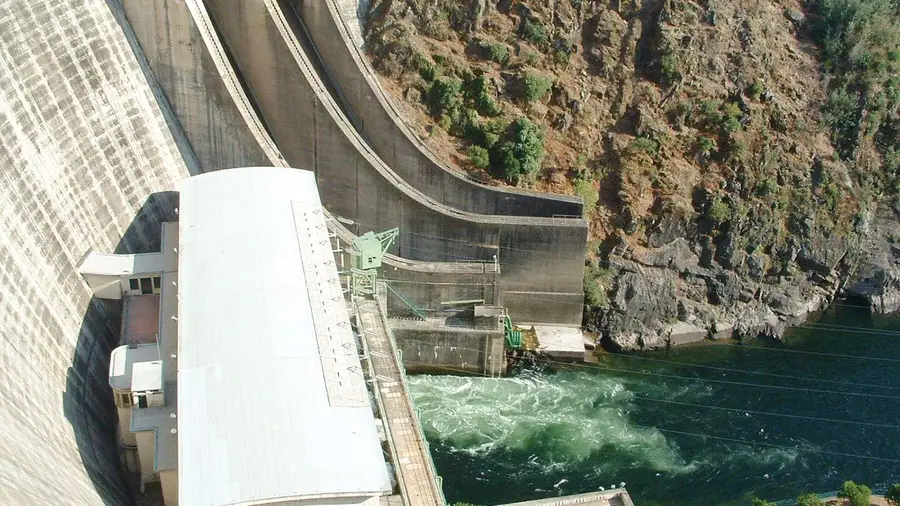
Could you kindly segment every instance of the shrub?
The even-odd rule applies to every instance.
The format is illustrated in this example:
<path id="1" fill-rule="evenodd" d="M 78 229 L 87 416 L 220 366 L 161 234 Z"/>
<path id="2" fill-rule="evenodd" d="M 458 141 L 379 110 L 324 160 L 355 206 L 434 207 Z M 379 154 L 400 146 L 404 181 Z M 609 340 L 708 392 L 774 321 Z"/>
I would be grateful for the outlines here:
<path id="1" fill-rule="evenodd" d="M 524 20 L 521 26 L 521 37 L 525 40 L 540 48 L 546 47 L 549 43 L 549 38 L 545 28 L 541 23 L 529 20 Z"/>
<path id="2" fill-rule="evenodd" d="M 497 116 L 502 112 L 501 108 L 496 101 L 491 93 L 487 80 L 482 76 L 478 76 L 467 83 L 467 87 L 466 94 L 474 105 L 478 112 L 486 116 Z"/>
<path id="3" fill-rule="evenodd" d="M 885 496 L 888 503 L 892 506 L 900 506 L 900 483 L 895 483 L 890 487 Z"/>
<path id="4" fill-rule="evenodd" d="M 539 63 L 541 56 L 540 54 L 534 51 L 523 49 L 521 53 L 523 61 L 526 65 L 534 67 Z"/>
<path id="5" fill-rule="evenodd" d="M 440 69 L 439 66 L 431 61 L 425 56 L 421 54 L 417 54 L 415 58 L 414 64 L 420 75 L 424 79 L 429 82 L 433 81 L 440 73 Z"/>
<path id="6" fill-rule="evenodd" d="M 502 119 L 497 118 L 486 122 L 478 122 L 472 126 L 466 134 L 466 139 L 470 142 L 489 150 L 495 145 L 500 138 L 501 134 L 507 130 L 508 126 Z"/>
<path id="7" fill-rule="evenodd" d="M 692 111 L 693 107 L 690 101 L 684 100 L 677 100 L 670 105 L 667 109 L 668 120 L 673 126 L 680 127 L 684 126 Z"/>
<path id="8" fill-rule="evenodd" d="M 553 58 L 555 63 L 559 65 L 568 65 L 571 56 L 569 52 L 560 50 L 558 50 L 553 53 Z"/>
<path id="9" fill-rule="evenodd" d="M 813 493 L 809 493 L 801 495 L 797 499 L 797 506 L 825 506 L 825 502 Z"/>
<path id="10" fill-rule="evenodd" d="M 460 109 L 456 109 L 454 114 L 451 117 L 451 128 L 453 135 L 469 137 L 474 135 L 480 125 L 478 114 L 476 110 L 469 108 L 464 108 Z"/>
<path id="11" fill-rule="evenodd" d="M 427 95 L 427 100 L 432 113 L 436 117 L 447 115 L 459 107 L 461 103 L 461 97 L 462 81 L 455 78 L 442 76 L 435 79 L 429 88 Z"/>
<path id="12" fill-rule="evenodd" d="M 549 92 L 552 86 L 552 80 L 548 77 L 534 73 L 527 73 L 523 79 L 523 93 L 526 101 L 531 102 L 544 98 Z"/>
<path id="13" fill-rule="evenodd" d="M 492 43 L 483 41 L 479 44 L 488 60 L 504 65 L 509 62 L 509 51 L 505 45 L 501 43 Z"/>
<path id="14" fill-rule="evenodd" d="M 678 69 L 679 64 L 676 55 L 673 53 L 667 53 L 660 58 L 660 72 L 664 82 L 670 84 L 676 82 L 680 77 L 680 73 Z"/>
<path id="15" fill-rule="evenodd" d="M 779 188 L 778 184 L 774 179 L 770 178 L 766 178 L 759 182 L 756 188 L 757 195 L 761 196 L 765 196 L 773 194 L 777 192 Z"/>
<path id="16" fill-rule="evenodd" d="M 702 136 L 697 139 L 696 148 L 699 154 L 706 156 L 708 156 L 717 149 L 716 142 L 712 139 L 706 136 Z"/>
<path id="17" fill-rule="evenodd" d="M 765 91 L 765 88 L 763 82 L 757 78 L 752 84 L 747 87 L 746 91 L 746 95 L 753 100 L 758 100 Z"/>
<path id="18" fill-rule="evenodd" d="M 717 228 L 725 223 L 729 222 L 732 218 L 732 211 L 729 205 L 719 198 L 715 198 L 709 206 L 707 213 L 707 217 L 715 228 Z"/>
<path id="19" fill-rule="evenodd" d="M 696 120 L 701 126 L 708 129 L 715 128 L 722 123 L 723 117 L 722 113 L 719 111 L 721 104 L 721 102 L 714 100 L 707 100 L 700 103 L 697 109 L 698 114 Z"/>
<path id="20" fill-rule="evenodd" d="M 900 103 L 900 89 L 897 76 L 900 71 L 900 6 L 896 0 L 820 0 L 812 4 L 817 14 L 813 34 L 822 48 L 824 66 L 830 80 L 830 92 L 822 114 L 831 132 L 832 142 L 844 160 L 854 160 L 859 146 L 860 123 L 865 110 L 867 125 L 864 134 L 867 138 L 879 131 L 884 123 L 897 122 Z M 889 146 L 900 147 L 900 136 L 894 134 L 888 143 L 876 144 L 875 148 L 881 155 Z"/>
<path id="21" fill-rule="evenodd" d="M 490 164 L 490 156 L 488 150 L 483 147 L 476 145 L 474 145 L 469 148 L 468 154 L 470 162 L 477 167 L 481 169 L 487 168 Z"/>
<path id="22" fill-rule="evenodd" d="M 850 506 L 869 506 L 871 497 L 871 489 L 864 485 L 859 485 L 851 481 L 845 481 L 842 486 L 838 494 L 838 497 L 850 500 Z"/>
<path id="23" fill-rule="evenodd" d="M 639 137 L 631 141 L 627 149 L 628 153 L 633 155 L 640 153 L 646 153 L 652 156 L 658 155 L 659 145 L 655 140 L 643 137 Z"/>
<path id="24" fill-rule="evenodd" d="M 776 506 L 775 503 L 770 502 L 762 499 L 756 498 L 755 497 L 752 501 L 752 506 Z"/>
<path id="25" fill-rule="evenodd" d="M 589 306 L 599 308 L 603 308 L 608 307 L 609 303 L 606 293 L 606 287 L 611 285 L 616 273 L 615 271 L 598 267 L 591 265 L 586 266 L 584 273 L 583 284 L 585 295 L 585 303 Z"/>
<path id="26" fill-rule="evenodd" d="M 577 179 L 574 184 L 574 188 L 576 195 L 580 196 L 584 202 L 584 214 L 587 215 L 591 213 L 599 200 L 599 193 L 593 181 L 582 179 Z"/>
<path id="27" fill-rule="evenodd" d="M 727 132 L 734 132 L 741 129 L 741 124 L 740 120 L 743 115 L 743 112 L 738 104 L 734 102 L 726 102 L 721 109 L 722 114 L 721 125 Z"/>
<path id="28" fill-rule="evenodd" d="M 852 159 L 856 150 L 858 141 L 858 134 L 863 111 L 860 105 L 860 97 L 858 91 L 850 91 L 838 88 L 831 92 L 823 109 L 823 118 L 824 122 L 831 132 L 832 139 L 841 158 L 847 160 Z"/>

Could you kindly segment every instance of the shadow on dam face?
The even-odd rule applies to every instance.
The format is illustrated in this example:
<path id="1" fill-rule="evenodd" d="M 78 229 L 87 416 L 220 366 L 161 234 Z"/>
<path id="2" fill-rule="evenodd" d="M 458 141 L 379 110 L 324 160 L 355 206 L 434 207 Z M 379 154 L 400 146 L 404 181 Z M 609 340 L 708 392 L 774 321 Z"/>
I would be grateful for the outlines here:
<path id="1" fill-rule="evenodd" d="M 120 334 L 122 301 L 103 300 L 92 296 L 83 317 L 70 368 L 67 372 L 65 390 L 62 395 L 63 412 L 73 430 L 82 465 L 105 506 L 132 506 L 136 504 L 125 470 L 120 460 L 117 436 L 118 416 L 108 378 L 110 354 L 118 344 Z M 146 199 L 113 252 L 120 254 L 146 253 L 159 251 L 161 238 L 160 216 L 171 216 L 178 203 L 177 191 L 156 192 Z"/>

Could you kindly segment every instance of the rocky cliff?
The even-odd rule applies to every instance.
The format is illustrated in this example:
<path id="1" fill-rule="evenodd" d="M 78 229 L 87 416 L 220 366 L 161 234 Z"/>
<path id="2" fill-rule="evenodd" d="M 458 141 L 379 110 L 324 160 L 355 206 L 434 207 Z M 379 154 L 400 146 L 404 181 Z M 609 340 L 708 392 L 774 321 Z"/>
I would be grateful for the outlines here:
<path id="1" fill-rule="evenodd" d="M 466 0 L 376 0 L 371 3 L 365 34 L 367 49 L 388 90 L 427 143 L 451 165 L 485 181 L 582 195 L 592 226 L 592 244 L 585 271 L 587 326 L 601 331 L 609 348 L 650 349 L 702 335 L 718 337 L 780 336 L 785 328 L 844 294 L 862 295 L 880 312 L 900 309 L 900 251 L 896 207 L 900 153 L 897 8 L 895 0 L 748 0 L 739 3 L 726 0 L 553 0 L 545 2 Z"/>

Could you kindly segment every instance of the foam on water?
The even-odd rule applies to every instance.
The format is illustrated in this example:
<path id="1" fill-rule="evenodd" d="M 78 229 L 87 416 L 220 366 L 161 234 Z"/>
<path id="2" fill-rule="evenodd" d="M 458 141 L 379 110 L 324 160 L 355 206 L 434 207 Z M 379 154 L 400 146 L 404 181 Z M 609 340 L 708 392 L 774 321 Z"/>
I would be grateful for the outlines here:
<path id="1" fill-rule="evenodd" d="M 526 465 L 543 468 L 549 466 L 560 468 L 586 459 L 604 447 L 611 447 L 628 454 L 645 458 L 654 469 L 676 472 L 688 470 L 689 466 L 657 429 L 636 427 L 629 423 L 628 415 L 633 409 L 632 395 L 621 381 L 596 375 L 563 373 L 554 375 L 529 374 L 521 377 L 497 379 L 438 376 L 417 376 L 411 378 L 411 390 L 415 404 L 420 411 L 424 429 L 429 435 L 442 439 L 457 451 L 480 456 L 501 449 L 525 451 L 538 450 Z"/>

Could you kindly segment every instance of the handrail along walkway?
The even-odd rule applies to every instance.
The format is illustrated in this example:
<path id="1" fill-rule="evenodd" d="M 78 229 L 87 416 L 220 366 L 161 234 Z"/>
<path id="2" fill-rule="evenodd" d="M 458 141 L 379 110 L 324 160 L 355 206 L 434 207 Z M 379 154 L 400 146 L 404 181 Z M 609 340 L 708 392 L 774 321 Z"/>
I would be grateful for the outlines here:
<path id="1" fill-rule="evenodd" d="M 404 504 L 411 506 L 443 506 L 445 502 L 424 436 L 419 426 L 419 421 L 408 393 L 404 371 L 397 353 L 397 348 L 388 327 L 383 308 L 374 300 L 357 297 L 354 301 L 359 319 L 358 326 L 369 353 L 369 361 L 375 373 L 376 395 L 380 400 L 381 414 L 390 436 L 399 486 Z"/>

